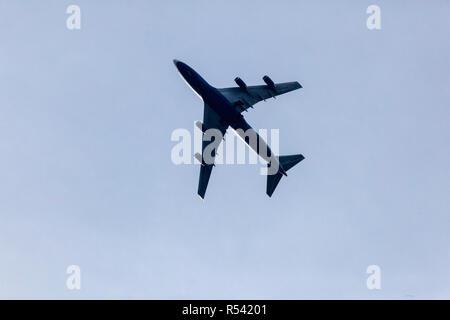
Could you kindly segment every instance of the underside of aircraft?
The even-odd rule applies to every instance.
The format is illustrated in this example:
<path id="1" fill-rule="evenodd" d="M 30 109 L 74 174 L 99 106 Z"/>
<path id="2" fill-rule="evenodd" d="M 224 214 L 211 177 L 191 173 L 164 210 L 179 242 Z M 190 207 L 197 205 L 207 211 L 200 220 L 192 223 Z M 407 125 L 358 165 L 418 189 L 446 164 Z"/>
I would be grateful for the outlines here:
<path id="1" fill-rule="evenodd" d="M 197 122 L 197 126 L 201 129 L 204 135 L 209 129 L 214 129 L 221 133 L 222 139 L 229 127 L 233 128 L 238 135 L 243 132 L 247 134 L 240 137 L 261 157 L 268 162 L 268 168 L 266 194 L 271 197 L 283 175 L 287 176 L 286 172 L 298 163 L 303 160 L 304 156 L 300 154 L 284 156 L 274 155 L 266 144 L 245 120 L 242 113 L 259 102 L 303 87 L 297 82 L 274 83 L 267 75 L 262 78 L 266 85 L 248 86 L 239 77 L 235 77 L 236 87 L 218 89 L 208 84 L 199 74 L 186 64 L 177 60 L 173 61 L 179 72 L 188 85 L 204 102 L 203 122 Z M 202 154 L 196 154 L 195 158 L 201 163 L 198 190 L 198 194 L 203 200 L 214 164 L 217 149 L 208 150 L 208 146 L 215 141 L 203 138 L 202 143 Z M 248 132 L 253 133 L 257 138 L 255 143 L 250 143 L 248 139 Z"/>

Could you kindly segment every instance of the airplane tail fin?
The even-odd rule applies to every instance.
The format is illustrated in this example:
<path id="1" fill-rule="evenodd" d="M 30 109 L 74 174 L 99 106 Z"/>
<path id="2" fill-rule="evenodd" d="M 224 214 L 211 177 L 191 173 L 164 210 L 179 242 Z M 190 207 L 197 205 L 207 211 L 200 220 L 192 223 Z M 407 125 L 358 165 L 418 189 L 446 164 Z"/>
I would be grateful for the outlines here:
<path id="1" fill-rule="evenodd" d="M 286 171 L 287 171 L 298 163 L 304 159 L 304 156 L 300 154 L 295 155 L 279 156 L 279 161 L 280 167 L 277 173 L 271 175 L 267 174 L 267 187 L 266 192 L 269 197 L 271 197 L 283 175 L 286 175 Z M 268 163 L 268 168 L 270 165 Z"/>

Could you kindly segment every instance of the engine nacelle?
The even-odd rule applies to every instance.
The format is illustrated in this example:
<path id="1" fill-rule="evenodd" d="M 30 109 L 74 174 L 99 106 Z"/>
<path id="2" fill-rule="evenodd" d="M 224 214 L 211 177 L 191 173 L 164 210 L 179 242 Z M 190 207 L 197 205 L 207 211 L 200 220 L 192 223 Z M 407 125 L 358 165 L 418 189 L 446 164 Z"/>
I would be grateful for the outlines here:
<path id="1" fill-rule="evenodd" d="M 247 85 L 245 83 L 241 78 L 237 77 L 234 80 L 240 88 L 244 90 L 245 91 L 247 91 Z"/>
<path id="2" fill-rule="evenodd" d="M 264 82 L 272 89 L 275 89 L 275 84 L 269 76 L 265 75 L 263 78 Z"/>

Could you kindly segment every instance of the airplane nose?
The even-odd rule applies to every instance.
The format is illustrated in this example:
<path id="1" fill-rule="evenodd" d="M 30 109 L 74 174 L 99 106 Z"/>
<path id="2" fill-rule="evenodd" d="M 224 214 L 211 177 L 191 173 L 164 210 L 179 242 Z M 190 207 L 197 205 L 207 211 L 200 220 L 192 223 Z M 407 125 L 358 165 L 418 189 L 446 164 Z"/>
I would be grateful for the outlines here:
<path id="1" fill-rule="evenodd" d="M 180 60 L 174 59 L 173 58 L 173 62 L 176 67 L 177 65 L 177 64 L 179 61 Z"/>

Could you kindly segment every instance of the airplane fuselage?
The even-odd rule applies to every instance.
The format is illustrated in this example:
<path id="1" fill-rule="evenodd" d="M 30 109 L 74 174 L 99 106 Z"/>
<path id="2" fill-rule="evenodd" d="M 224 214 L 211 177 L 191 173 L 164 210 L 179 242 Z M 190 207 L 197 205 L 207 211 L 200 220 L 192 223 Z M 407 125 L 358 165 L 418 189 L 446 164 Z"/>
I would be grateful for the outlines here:
<path id="1" fill-rule="evenodd" d="M 278 160 L 272 153 L 269 147 L 266 143 L 250 125 L 246 121 L 241 113 L 237 109 L 219 90 L 212 86 L 205 80 L 194 70 L 186 64 L 178 60 L 174 60 L 174 63 L 182 77 L 193 91 L 208 105 L 217 113 L 225 124 L 233 128 L 238 136 L 263 159 L 269 163 L 276 161 L 277 167 L 284 171 L 279 165 Z M 251 143 L 251 136 L 256 137 L 256 143 Z"/>

